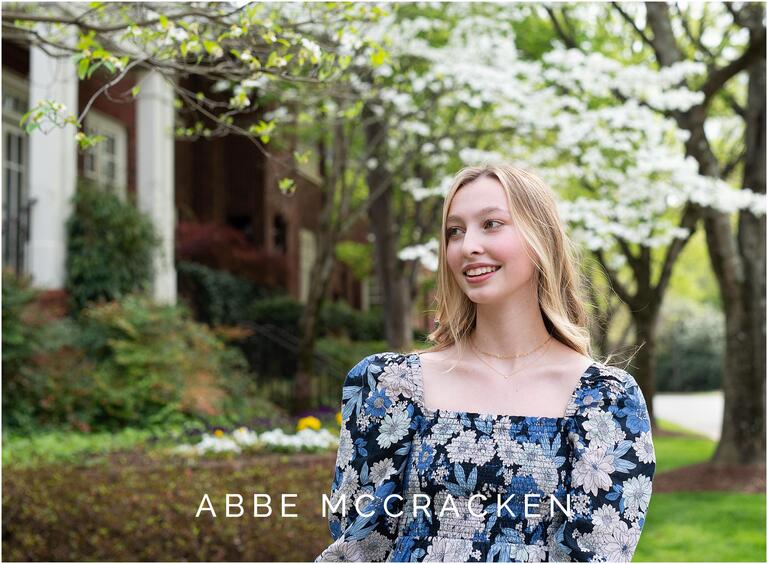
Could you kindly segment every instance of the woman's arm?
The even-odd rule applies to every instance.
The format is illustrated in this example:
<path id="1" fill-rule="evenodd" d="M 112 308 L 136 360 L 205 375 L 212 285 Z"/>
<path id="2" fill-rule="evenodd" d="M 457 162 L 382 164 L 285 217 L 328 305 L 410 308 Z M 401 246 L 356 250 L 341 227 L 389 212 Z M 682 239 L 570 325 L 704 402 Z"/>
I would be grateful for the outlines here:
<path id="1" fill-rule="evenodd" d="M 384 503 L 388 496 L 404 497 L 403 478 L 410 452 L 413 435 L 413 404 L 397 387 L 388 384 L 396 381 L 407 367 L 397 362 L 399 355 L 384 354 L 366 357 L 347 374 L 342 392 L 342 425 L 330 501 L 329 527 L 334 541 L 315 561 L 384 561 L 393 548 L 397 533 L 398 517 L 388 515 L 384 510 Z M 390 513 L 397 514 L 402 508 L 402 499 L 391 497 L 387 505 Z"/>
<path id="2" fill-rule="evenodd" d="M 573 427 L 569 439 L 573 447 L 571 486 L 570 490 L 572 514 L 558 531 L 556 541 L 563 556 L 573 561 L 631 561 L 642 531 L 650 501 L 655 470 L 655 454 L 647 408 L 642 392 L 632 376 L 621 369 L 609 367 L 604 380 L 599 383 L 600 394 L 588 396 L 589 405 L 581 405 L 572 421 Z"/>

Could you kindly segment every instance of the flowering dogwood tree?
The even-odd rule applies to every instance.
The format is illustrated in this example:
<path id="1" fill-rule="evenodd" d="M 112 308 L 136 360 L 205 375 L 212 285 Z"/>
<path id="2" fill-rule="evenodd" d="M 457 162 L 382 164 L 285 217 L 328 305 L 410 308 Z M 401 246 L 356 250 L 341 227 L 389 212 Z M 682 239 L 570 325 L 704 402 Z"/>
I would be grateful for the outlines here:
<path id="1" fill-rule="evenodd" d="M 488 160 L 511 160 L 533 166 L 563 195 L 579 193 L 565 202 L 561 211 L 576 238 L 599 259 L 612 284 L 633 314 L 638 341 L 645 344 L 637 355 L 638 379 L 649 397 L 653 394 L 655 329 L 658 314 L 675 262 L 702 212 L 728 214 L 738 210 L 756 217 L 764 216 L 764 197 L 750 189 L 737 190 L 722 179 L 701 173 L 698 162 L 687 151 L 691 132 L 682 129 L 672 115 L 688 112 L 705 102 L 707 94 L 693 86 L 707 80 L 708 67 L 701 62 L 681 60 L 660 70 L 613 49 L 608 56 L 597 50 L 577 49 L 573 40 L 555 42 L 539 59 L 528 59 L 497 17 L 478 20 L 465 17 L 451 30 L 449 44 L 437 50 L 423 44 L 419 50 L 432 60 L 435 70 L 454 76 L 467 96 L 494 107 L 495 120 L 514 128 L 515 136 L 497 135 L 485 140 L 486 150 L 467 149 L 462 153 L 467 163 Z M 595 18 L 614 19 L 619 26 L 624 25 L 620 13 L 601 13 L 609 7 L 587 6 L 586 13 L 571 15 L 571 20 L 593 29 Z M 514 17 L 521 18 L 532 12 L 560 27 L 560 20 L 549 7 L 521 7 Z M 434 264 L 435 240 L 426 245 L 406 248 L 402 257 L 428 256 L 428 262 Z M 483 28 L 482 37 L 472 31 Z"/>

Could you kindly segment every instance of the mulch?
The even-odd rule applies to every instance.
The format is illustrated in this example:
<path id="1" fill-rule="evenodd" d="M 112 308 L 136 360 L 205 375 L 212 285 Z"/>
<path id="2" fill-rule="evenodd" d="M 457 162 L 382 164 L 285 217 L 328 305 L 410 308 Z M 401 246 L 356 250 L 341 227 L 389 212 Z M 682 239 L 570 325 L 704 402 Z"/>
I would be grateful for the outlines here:
<path id="1" fill-rule="evenodd" d="M 654 493 L 682 492 L 721 491 L 743 493 L 766 493 L 766 464 L 748 465 L 716 465 L 710 462 L 705 462 L 661 473 L 654 476 L 652 489 Z"/>
<path id="2" fill-rule="evenodd" d="M 766 493 L 766 464 L 740 465 L 720 465 L 708 461 L 656 474 L 653 479 L 653 493 L 716 491 L 743 493 Z M 706 436 L 687 431 L 683 433 L 675 431 L 664 430 L 654 427 L 652 431 L 654 438 L 661 437 L 675 437 L 711 439 Z"/>

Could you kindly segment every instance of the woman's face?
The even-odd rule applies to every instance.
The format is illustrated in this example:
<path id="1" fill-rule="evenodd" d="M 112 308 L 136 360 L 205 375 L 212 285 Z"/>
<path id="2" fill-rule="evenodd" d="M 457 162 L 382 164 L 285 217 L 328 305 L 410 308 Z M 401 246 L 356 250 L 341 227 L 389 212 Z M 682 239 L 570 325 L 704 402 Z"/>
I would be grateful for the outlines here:
<path id="1" fill-rule="evenodd" d="M 536 269 L 534 264 L 525 252 L 525 242 L 517 226 L 513 224 L 502 185 L 495 178 L 482 177 L 458 189 L 451 202 L 446 223 L 446 250 L 448 266 L 458 284 L 471 301 L 480 304 L 499 302 L 511 296 L 523 288 L 529 288 Z M 475 263 L 494 265 L 499 270 L 473 277 L 466 275 L 467 268 Z"/>

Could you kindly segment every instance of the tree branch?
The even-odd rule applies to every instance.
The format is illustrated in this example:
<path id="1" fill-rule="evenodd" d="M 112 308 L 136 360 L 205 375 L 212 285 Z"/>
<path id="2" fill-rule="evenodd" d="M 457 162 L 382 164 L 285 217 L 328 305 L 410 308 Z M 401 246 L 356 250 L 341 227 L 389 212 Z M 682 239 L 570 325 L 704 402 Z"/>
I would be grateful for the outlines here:
<path id="1" fill-rule="evenodd" d="M 688 229 L 690 233 L 684 238 L 676 238 L 667 249 L 660 276 L 658 281 L 653 291 L 658 295 L 663 295 L 671 277 L 672 269 L 679 255 L 694 233 L 699 217 L 694 204 L 687 204 L 680 222 L 680 227 Z"/>
<path id="2" fill-rule="evenodd" d="M 662 2 L 646 2 L 647 23 L 653 32 L 651 43 L 658 61 L 661 66 L 670 66 L 675 63 L 684 60 L 683 54 L 675 39 L 671 24 L 668 5 Z"/>
<path id="3" fill-rule="evenodd" d="M 617 275 L 608 265 L 601 248 L 593 252 L 607 275 L 611 286 L 623 302 L 632 308 L 633 308 L 634 298 L 619 280 Z"/>
<path id="4" fill-rule="evenodd" d="M 740 72 L 744 70 L 766 50 L 766 42 L 765 31 L 763 27 L 762 32 L 749 43 L 749 45 L 742 55 L 723 67 L 711 71 L 701 89 L 705 96 L 705 100 L 702 104 L 706 105 L 711 98 L 727 81 Z"/>
<path id="5" fill-rule="evenodd" d="M 554 12 L 548 5 L 544 5 L 545 10 L 549 16 L 557 34 L 558 34 L 565 44 L 569 49 L 574 49 L 578 48 L 578 46 L 574 39 L 569 35 L 567 34 L 558 21 Z"/>
<path id="6" fill-rule="evenodd" d="M 644 31 L 639 28 L 632 17 L 627 13 L 623 10 L 617 2 L 611 2 L 611 4 L 614 8 L 622 17 L 626 21 L 630 24 L 646 45 L 654 49 L 654 45 L 650 39 L 645 33 Z"/>
<path id="7" fill-rule="evenodd" d="M 6 22 L 25 21 L 40 23 L 71 25 L 76 26 L 82 30 L 90 31 L 103 34 L 125 30 L 132 26 L 145 27 L 157 25 L 161 21 L 159 17 L 137 22 L 131 22 L 106 26 L 101 26 L 85 22 L 83 19 L 88 12 L 76 17 L 45 15 L 38 15 L 30 13 L 4 11 L 2 15 L 2 21 Z M 190 10 L 166 16 L 167 21 L 173 21 L 191 17 L 199 17 L 207 20 L 214 19 L 223 19 L 231 16 L 243 10 L 245 6 L 241 6 L 227 13 L 217 15 L 197 10 Z"/>
<path id="8" fill-rule="evenodd" d="M 705 53 L 709 59 L 714 60 L 714 54 L 701 42 L 700 37 L 694 36 L 688 20 L 686 16 L 680 8 L 679 4 L 675 4 L 676 11 L 680 19 L 683 28 L 688 38 L 695 47 Z"/>

